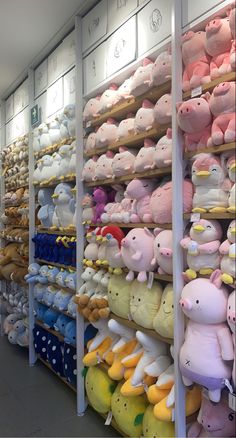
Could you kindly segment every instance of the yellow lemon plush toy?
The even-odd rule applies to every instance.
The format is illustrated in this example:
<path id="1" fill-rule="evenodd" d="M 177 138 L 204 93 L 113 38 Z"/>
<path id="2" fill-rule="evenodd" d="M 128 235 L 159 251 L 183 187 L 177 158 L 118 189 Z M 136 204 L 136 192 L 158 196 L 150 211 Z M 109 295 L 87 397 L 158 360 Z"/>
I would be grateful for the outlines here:
<path id="1" fill-rule="evenodd" d="M 149 405 L 146 410 L 143 419 L 143 437 L 152 438 L 170 438 L 175 437 L 175 428 L 174 423 L 161 421 L 155 418 L 153 411 L 153 406 Z"/>
<path id="2" fill-rule="evenodd" d="M 130 306 L 130 283 L 126 281 L 124 273 L 120 276 L 116 275 L 111 275 L 108 285 L 108 304 L 111 312 L 120 317 L 127 319 L 129 318 Z"/>
<path id="3" fill-rule="evenodd" d="M 106 372 L 103 371 L 97 367 L 89 367 L 86 375 L 85 382 L 85 386 L 88 399 L 90 404 L 96 411 L 100 413 L 105 414 L 110 410 L 111 404 L 111 398 L 117 384 L 108 376 Z"/>
<path id="4" fill-rule="evenodd" d="M 162 295 L 161 302 L 159 309 L 154 319 L 153 323 L 153 327 L 157 333 L 164 337 L 173 339 L 173 333 L 174 315 L 173 292 L 173 286 L 170 282 L 165 288 Z"/>
<path id="5" fill-rule="evenodd" d="M 147 283 L 141 283 L 136 280 L 131 284 L 130 297 L 130 313 L 134 321 L 138 324 L 145 328 L 153 329 L 153 321 L 157 314 L 157 312 L 160 306 L 162 295 L 162 288 L 159 282 L 154 281 L 151 289 L 148 289 Z"/>

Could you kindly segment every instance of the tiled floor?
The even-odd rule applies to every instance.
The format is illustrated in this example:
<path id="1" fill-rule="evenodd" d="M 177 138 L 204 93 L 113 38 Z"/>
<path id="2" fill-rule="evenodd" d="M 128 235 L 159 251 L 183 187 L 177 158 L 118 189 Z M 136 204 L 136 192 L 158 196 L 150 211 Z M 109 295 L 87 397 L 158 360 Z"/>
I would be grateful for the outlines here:
<path id="1" fill-rule="evenodd" d="M 0 437 L 115 437 L 120 436 L 113 429 L 104 425 L 104 420 L 96 412 L 89 408 L 83 417 L 76 417 L 76 394 L 71 390 L 41 363 L 38 362 L 34 367 L 28 367 L 28 352 L 20 347 L 9 344 L 7 337 L 0 337 Z"/>

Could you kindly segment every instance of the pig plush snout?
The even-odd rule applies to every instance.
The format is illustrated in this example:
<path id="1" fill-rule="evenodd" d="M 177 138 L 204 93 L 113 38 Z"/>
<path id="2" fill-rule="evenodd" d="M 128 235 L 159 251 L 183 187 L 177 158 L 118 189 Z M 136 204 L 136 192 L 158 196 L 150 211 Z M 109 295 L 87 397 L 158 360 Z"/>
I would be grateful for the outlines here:
<path id="1" fill-rule="evenodd" d="M 211 21 L 207 24 L 206 28 L 206 32 L 209 34 L 217 33 L 219 29 L 221 26 L 221 19 L 215 19 Z"/>
<path id="2" fill-rule="evenodd" d="M 179 303 L 181 307 L 187 310 L 191 310 L 192 309 L 192 305 L 190 301 L 188 299 L 184 299 L 182 298 Z"/>
<path id="3" fill-rule="evenodd" d="M 126 239 L 122 239 L 121 244 L 121 246 L 127 248 L 129 245 L 128 240 Z"/>
<path id="4" fill-rule="evenodd" d="M 229 312 L 228 313 L 228 321 L 235 324 L 236 322 L 236 313 L 235 311 L 231 311 Z"/>
<path id="5" fill-rule="evenodd" d="M 184 42 L 188 41 L 192 39 L 194 35 L 194 32 L 193 31 L 189 31 L 185 33 L 182 37 L 182 42 Z"/>
<path id="6" fill-rule="evenodd" d="M 187 117 L 187 116 L 191 115 L 191 114 L 193 111 L 193 106 L 192 106 L 185 104 L 186 105 L 182 105 L 180 110 L 180 114 L 183 116 Z"/>
<path id="7" fill-rule="evenodd" d="M 172 250 L 169 248 L 161 248 L 160 250 L 160 254 L 165 257 L 171 257 L 172 255 Z"/>
<path id="8" fill-rule="evenodd" d="M 230 88 L 231 86 L 232 85 L 228 82 L 224 82 L 220 84 L 215 87 L 213 91 L 213 95 L 217 96 L 225 94 Z"/>

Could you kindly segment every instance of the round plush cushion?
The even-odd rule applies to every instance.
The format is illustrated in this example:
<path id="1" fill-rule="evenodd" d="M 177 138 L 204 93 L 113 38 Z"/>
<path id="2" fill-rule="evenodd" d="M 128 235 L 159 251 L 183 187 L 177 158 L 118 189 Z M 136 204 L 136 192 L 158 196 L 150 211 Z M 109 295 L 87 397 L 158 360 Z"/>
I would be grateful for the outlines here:
<path id="1" fill-rule="evenodd" d="M 128 319 L 130 310 L 130 283 L 125 280 L 126 275 L 122 274 L 123 275 L 111 275 L 108 286 L 108 304 L 111 311 L 118 316 L 123 318 Z"/>
<path id="2" fill-rule="evenodd" d="M 112 393 L 115 385 L 114 380 L 110 379 L 106 372 L 104 372 L 100 369 L 96 367 L 89 367 L 88 371 L 86 375 L 85 384 L 86 391 L 89 402 L 94 409 L 99 413 L 106 414 L 110 410 Z"/>
<path id="3" fill-rule="evenodd" d="M 138 324 L 145 328 L 153 329 L 153 321 L 158 311 L 161 302 L 162 292 L 162 288 L 160 284 L 156 281 L 154 281 L 151 289 L 148 288 L 146 283 L 141 283 L 136 280 L 131 284 L 130 297 L 130 312 L 133 320 Z"/>
<path id="4" fill-rule="evenodd" d="M 175 437 L 175 428 L 174 423 L 170 422 L 164 422 L 157 419 L 155 417 L 153 413 L 153 406 L 149 405 L 146 410 L 144 415 L 143 422 L 143 436 L 146 437 L 152 438 L 154 437 L 159 438 L 157 437 L 164 438 L 170 438 Z"/>
<path id="5" fill-rule="evenodd" d="M 174 315 L 173 292 L 173 285 L 169 283 L 165 288 L 162 295 L 161 299 L 161 303 L 157 313 L 153 321 L 153 327 L 157 333 L 164 337 L 169 338 L 174 338 Z"/>

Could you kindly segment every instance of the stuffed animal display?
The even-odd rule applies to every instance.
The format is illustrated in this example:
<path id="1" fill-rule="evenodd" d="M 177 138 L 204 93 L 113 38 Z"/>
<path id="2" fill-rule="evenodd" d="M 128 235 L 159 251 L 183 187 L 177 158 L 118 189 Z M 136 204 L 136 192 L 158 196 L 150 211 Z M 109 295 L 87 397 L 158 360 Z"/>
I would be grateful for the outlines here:
<path id="1" fill-rule="evenodd" d="M 35 245 L 35 258 L 46 260 L 49 264 L 50 262 L 59 263 L 67 266 L 76 267 L 76 238 L 69 236 L 59 236 L 57 234 L 37 233 L 33 238 Z"/>
<path id="2" fill-rule="evenodd" d="M 28 169 L 28 135 L 17 138 L 15 142 L 8 146 L 2 149 L 1 155 L 4 175 L 5 179 L 5 187 L 7 191 L 14 189 L 20 186 L 26 186 L 28 183 L 29 170 Z M 8 197 L 7 192 L 5 197 Z"/>
<path id="3" fill-rule="evenodd" d="M 63 181 L 67 178 L 71 178 L 75 177 L 76 170 L 75 167 L 75 153 L 76 145 L 74 141 L 70 144 L 63 144 L 58 150 L 58 152 L 54 152 L 52 155 L 46 154 L 41 157 L 38 161 L 33 176 L 33 180 L 35 185 L 43 185 L 51 183 L 57 180 Z"/>

